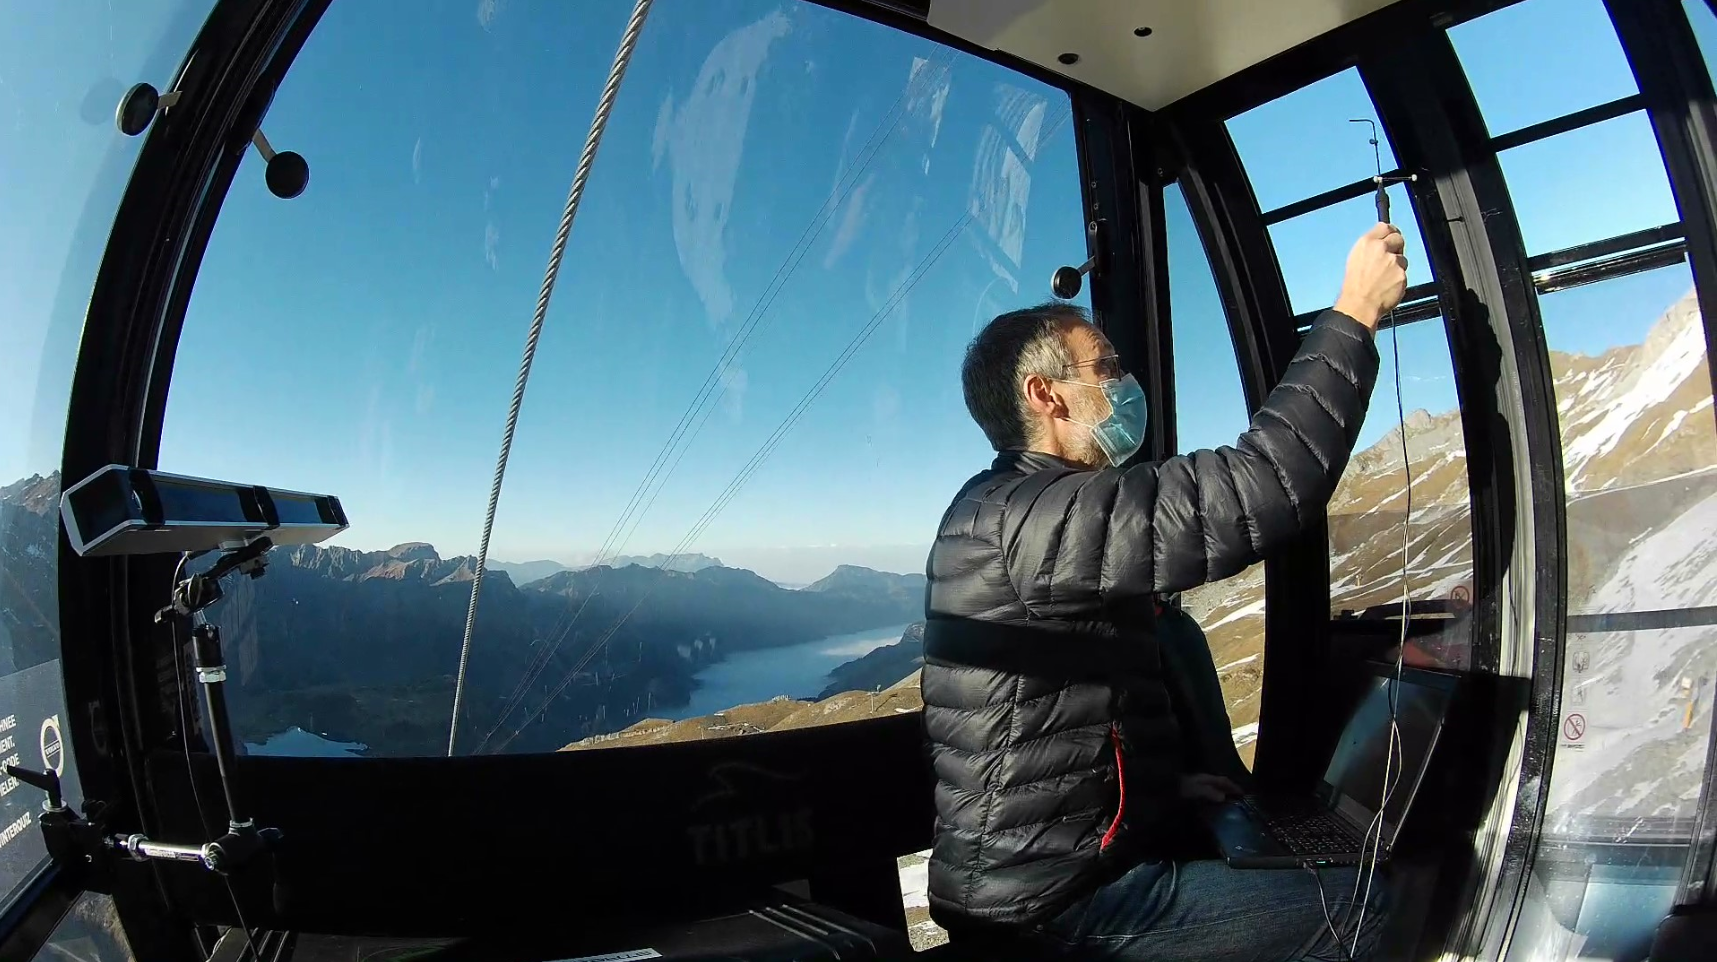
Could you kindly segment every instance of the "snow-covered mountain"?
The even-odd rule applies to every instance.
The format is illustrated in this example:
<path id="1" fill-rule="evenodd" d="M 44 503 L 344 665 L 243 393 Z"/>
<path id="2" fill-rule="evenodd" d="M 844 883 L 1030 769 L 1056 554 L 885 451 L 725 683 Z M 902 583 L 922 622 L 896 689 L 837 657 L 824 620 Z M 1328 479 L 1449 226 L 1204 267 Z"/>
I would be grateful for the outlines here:
<path id="1" fill-rule="evenodd" d="M 1642 343 L 1613 348 L 1597 356 L 1551 352 L 1568 486 L 1569 610 L 1576 615 L 1717 606 L 1717 456 L 1717 439 L 1701 315 L 1691 290 L 1656 322 Z M 1552 808 L 1580 818 L 1685 813 L 1696 795 L 1717 672 L 1717 626 L 1569 636 L 1569 651 L 1586 650 L 1582 672 L 1570 669 L 1563 713 L 1581 713 L 1578 739 L 1563 738 L 1551 795 Z M 1398 429 L 1354 456 L 1331 502 L 1332 614 L 1399 601 L 1407 494 Z M 1472 568 L 1467 467 L 1459 413 L 1414 411 L 1405 419 L 1412 471 L 1411 520 L 1405 533 L 1412 598 L 1455 598 L 1469 588 Z M 1260 565 L 1231 580 L 1186 593 L 1185 603 L 1206 628 L 1223 680 L 1238 741 L 1255 735 L 1262 670 L 1263 573 Z M 1424 646 L 1445 657 L 1459 659 L 1467 640 L 1455 628 Z M 1382 384 L 1373 403 L 1387 402 Z M 1618 794 L 1618 783 L 1637 787 Z"/>

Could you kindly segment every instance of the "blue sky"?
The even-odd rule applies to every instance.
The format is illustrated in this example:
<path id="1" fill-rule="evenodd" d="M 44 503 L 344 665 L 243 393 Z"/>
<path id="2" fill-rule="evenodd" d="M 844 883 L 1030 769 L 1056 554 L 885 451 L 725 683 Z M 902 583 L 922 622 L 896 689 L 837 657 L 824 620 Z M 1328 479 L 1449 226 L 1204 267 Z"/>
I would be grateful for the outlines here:
<path id="1" fill-rule="evenodd" d="M 842 562 L 916 571 L 947 496 L 990 456 L 959 397 L 958 360 L 975 327 L 996 312 L 1047 298 L 1050 272 L 1084 257 L 1075 157 L 1064 94 L 991 65 L 809 4 L 736 0 L 658 0 L 638 46 L 572 234 L 525 401 L 491 551 L 494 558 L 585 560 L 602 545 L 688 407 L 696 427 L 643 514 L 616 539 L 628 554 L 688 546 L 785 581 L 810 581 Z M 180 347 L 160 461 L 164 469 L 340 494 L 355 524 L 339 543 L 368 548 L 426 539 L 448 554 L 475 551 L 506 408 L 560 210 L 629 2 L 437 1 L 405 19 L 384 4 L 335 4 L 286 79 L 264 125 L 276 148 L 303 152 L 313 169 L 308 192 L 289 202 L 268 195 L 255 154 L 243 162 L 202 267 Z M 112 132 L 111 106 L 128 83 L 167 77 L 198 25 L 198 4 L 83 1 L 19 9 L 0 41 L 0 334 L 0 405 L 35 413 L 0 438 L 3 480 L 54 467 L 82 303 L 136 145 Z M 1532 0 L 1454 34 L 1495 133 L 1633 92 L 1633 82 L 1596 0 Z M 1534 253 L 1676 219 L 1648 127 L 1626 117 L 1595 132 L 1513 152 L 1503 159 Z M 1375 115 L 1351 70 L 1231 122 L 1263 206 L 1274 207 L 1370 173 L 1365 129 L 1347 118 Z M 1170 198 L 1170 234 L 1182 447 L 1229 443 L 1246 421 L 1225 324 L 1183 205 Z M 1347 246 L 1371 223 L 1369 199 L 1278 226 L 1273 234 L 1297 309 L 1333 300 Z M 1689 285 L 1685 269 L 1644 276 L 1559 311 L 1557 348 L 1590 351 L 1633 340 Z M 1407 406 L 1447 411 L 1456 405 L 1440 326 L 1428 323 L 1401 334 Z M 769 439 L 847 347 L 857 351 L 774 446 Z M 707 527 L 697 521 L 760 448 L 770 454 Z M 751 330 L 707 406 L 691 406 L 730 344 Z M 1393 405 L 1378 403 L 1362 444 L 1389 429 Z M 1396 217 L 1416 239 L 1403 194 Z M 1430 279 L 1419 254 L 1412 279 Z"/>

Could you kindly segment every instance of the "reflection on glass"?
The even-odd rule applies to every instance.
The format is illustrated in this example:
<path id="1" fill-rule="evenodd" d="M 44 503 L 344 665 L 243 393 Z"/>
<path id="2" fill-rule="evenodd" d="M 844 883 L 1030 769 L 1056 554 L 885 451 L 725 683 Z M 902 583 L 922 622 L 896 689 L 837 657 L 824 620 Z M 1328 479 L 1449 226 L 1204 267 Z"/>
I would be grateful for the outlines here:
<path id="1" fill-rule="evenodd" d="M 1290 299 L 1291 309 L 1298 315 L 1332 306 L 1340 291 L 1344 260 L 1353 243 L 1377 222 L 1375 198 L 1369 195 L 1327 207 L 1271 226 L 1269 230 Z M 1403 184 L 1388 187 L 1391 219 L 1402 232 L 1408 264 L 1408 285 L 1427 284 L 1433 277 L 1409 196 Z"/>
<path id="2" fill-rule="evenodd" d="M 1525 0 L 1450 29 L 1449 34 L 1492 135 L 1502 134 L 1637 93 L 1637 86 L 1602 0 Z"/>
<path id="3" fill-rule="evenodd" d="M 127 941 L 112 899 L 108 895 L 86 892 L 80 896 L 33 958 L 34 962 L 131 962 L 134 958 Z"/>
<path id="4" fill-rule="evenodd" d="M 1332 616 L 1398 619 L 1404 576 L 1415 615 L 1448 622 L 1444 628 L 1410 640 L 1403 657 L 1420 666 L 1464 668 L 1470 663 L 1470 609 L 1473 586 L 1470 493 L 1464 436 L 1445 326 L 1438 318 L 1384 331 L 1376 339 L 1382 365 L 1356 448 L 1329 504 L 1329 525 Z M 1396 353 L 1400 359 L 1400 408 L 1396 396 Z M 1403 459 L 1401 410 L 1405 410 L 1406 464 Z"/>
<path id="5" fill-rule="evenodd" d="M 1703 325 L 1688 267 L 1681 265 L 1545 296 L 1541 304 L 1556 393 L 1567 488 L 1569 630 L 1562 673 L 1561 714 L 1544 819 L 1546 839 L 1577 842 L 1573 864 L 1541 856 L 1535 868 L 1530 912 L 1545 959 L 1589 957 L 1609 945 L 1621 958 L 1645 943 L 1673 897 L 1697 805 L 1709 741 L 1717 666 L 1717 630 L 1697 609 L 1717 605 L 1717 553 L 1709 534 L 1717 528 L 1717 438 Z"/>
<path id="6" fill-rule="evenodd" d="M 1649 120 L 1644 113 L 1635 113 L 1499 153 L 1499 157 L 1529 254 L 1540 254 L 1643 229 L 1677 222 L 1679 215 Z"/>
<path id="7" fill-rule="evenodd" d="M 91 289 L 141 138 L 125 138 L 115 130 L 113 113 L 127 87 L 139 79 L 169 77 L 203 19 L 211 2 L 69 0 L 60 3 L 8 5 L 0 39 L 0 293 L 0 760 L 35 770 L 55 768 L 74 807 L 81 800 L 64 714 L 57 568 L 59 475 L 72 372 Z M 46 849 L 34 820 L 44 799 L 39 791 L 0 775 L 0 911 L 6 908 L 45 861 Z"/>
<path id="8" fill-rule="evenodd" d="M 1182 452 L 1233 444 L 1250 424 L 1233 340 L 1210 265 L 1179 184 L 1164 188 L 1164 199 L 1167 234 L 1176 397 L 1177 436 Z M 1264 567 L 1261 562 L 1230 578 L 1184 592 L 1181 605 L 1203 627 L 1222 688 L 1236 744 L 1244 763 L 1251 766 L 1257 736 L 1264 647 Z"/>
<path id="9" fill-rule="evenodd" d="M 963 406 L 959 362 L 976 328 L 999 311 L 1048 299 L 1053 269 L 1085 259 L 1080 190 L 1067 95 L 980 60 L 813 4 L 657 3 L 639 41 L 566 249 L 507 469 L 473 641 L 458 751 L 494 753 L 657 743 L 844 721 L 917 709 L 925 556 L 948 499 L 994 456 Z M 307 193 L 286 205 L 261 190 L 260 171 L 241 170 L 203 264 L 177 359 L 161 460 L 169 469 L 339 494 L 353 524 L 333 545 L 280 552 L 267 578 L 237 586 L 213 613 L 227 628 L 237 730 L 252 753 L 406 755 L 444 752 L 455 672 L 497 442 L 566 191 L 629 4 L 496 5 L 484 23 L 450 0 L 405 23 L 383 7 L 337 4 L 310 38 L 270 109 L 269 135 L 323 159 Z M 238 369 L 251 387 L 244 410 L 216 402 Z"/>
<path id="10" fill-rule="evenodd" d="M 1369 143 L 1372 127 L 1349 122 L 1359 118 L 1378 122 L 1377 113 L 1356 68 L 1350 68 L 1230 119 L 1228 129 L 1254 189 L 1261 210 L 1268 211 L 1356 181 L 1372 178 L 1376 171 L 1377 156 Z M 1378 123 L 1378 151 L 1384 171 L 1394 169 L 1395 159 Z"/>

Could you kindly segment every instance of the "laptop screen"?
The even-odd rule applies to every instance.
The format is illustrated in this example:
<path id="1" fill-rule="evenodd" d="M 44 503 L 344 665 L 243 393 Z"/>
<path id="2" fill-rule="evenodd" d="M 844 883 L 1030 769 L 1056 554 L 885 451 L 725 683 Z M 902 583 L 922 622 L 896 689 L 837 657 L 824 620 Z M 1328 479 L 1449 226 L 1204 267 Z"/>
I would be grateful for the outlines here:
<path id="1" fill-rule="evenodd" d="M 1389 772 L 1393 787 L 1384 815 L 1383 841 L 1390 844 L 1420 782 L 1449 707 L 1453 679 L 1417 671 L 1404 672 L 1398 684 L 1391 668 L 1388 674 L 1373 678 L 1349 720 L 1324 775 L 1325 787 L 1338 811 L 1363 830 L 1371 822 L 1383 797 L 1385 765 L 1390 743 L 1391 694 L 1394 694 L 1394 713 L 1399 735 L 1399 752 Z"/>

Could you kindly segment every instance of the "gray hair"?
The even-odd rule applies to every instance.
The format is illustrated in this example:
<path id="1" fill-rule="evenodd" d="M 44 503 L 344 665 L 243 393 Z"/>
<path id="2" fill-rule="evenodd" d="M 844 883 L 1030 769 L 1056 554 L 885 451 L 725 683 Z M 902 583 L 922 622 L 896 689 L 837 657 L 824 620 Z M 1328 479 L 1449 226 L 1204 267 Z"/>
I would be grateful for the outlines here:
<path id="1" fill-rule="evenodd" d="M 1079 305 L 1058 301 L 1050 302 L 1002 314 L 988 323 L 967 348 L 962 367 L 962 387 L 967 408 L 996 451 L 1025 448 L 1032 441 L 1029 411 L 1020 386 L 1024 378 L 1033 374 L 1052 378 L 1065 376 L 1074 359 L 1062 337 L 1071 323 L 1090 323 L 1089 313 Z"/>

